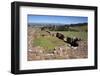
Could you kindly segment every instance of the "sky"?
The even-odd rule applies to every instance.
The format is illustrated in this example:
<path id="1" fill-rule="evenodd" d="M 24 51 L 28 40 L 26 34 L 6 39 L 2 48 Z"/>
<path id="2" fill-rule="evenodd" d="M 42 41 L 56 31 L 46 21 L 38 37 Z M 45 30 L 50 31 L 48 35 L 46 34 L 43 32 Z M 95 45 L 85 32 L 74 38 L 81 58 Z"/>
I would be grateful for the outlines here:
<path id="1" fill-rule="evenodd" d="M 83 23 L 87 23 L 88 21 L 88 17 L 74 16 L 55 16 L 51 15 L 53 16 L 47 15 L 28 15 L 28 23 L 49 23 L 62 24 L 72 24 Z"/>

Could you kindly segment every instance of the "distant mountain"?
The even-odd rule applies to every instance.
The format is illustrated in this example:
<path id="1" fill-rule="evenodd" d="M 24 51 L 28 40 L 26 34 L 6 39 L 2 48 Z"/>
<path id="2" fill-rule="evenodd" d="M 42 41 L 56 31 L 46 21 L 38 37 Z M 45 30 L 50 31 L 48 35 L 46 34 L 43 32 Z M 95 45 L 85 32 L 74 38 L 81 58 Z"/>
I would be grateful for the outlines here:
<path id="1" fill-rule="evenodd" d="M 83 25 L 87 25 L 87 23 L 83 23 L 71 24 L 65 24 L 53 23 L 29 23 L 28 26 L 78 26 Z"/>
<path id="2" fill-rule="evenodd" d="M 76 24 L 70 24 L 69 26 L 75 27 L 73 26 L 81 26 L 79 25 L 83 26 L 85 25 L 85 26 L 89 24 L 87 23 L 80 23 Z"/>
<path id="3" fill-rule="evenodd" d="M 27 25 L 32 26 L 55 26 L 53 25 L 58 26 L 65 25 L 65 24 L 53 23 L 30 23 Z"/>

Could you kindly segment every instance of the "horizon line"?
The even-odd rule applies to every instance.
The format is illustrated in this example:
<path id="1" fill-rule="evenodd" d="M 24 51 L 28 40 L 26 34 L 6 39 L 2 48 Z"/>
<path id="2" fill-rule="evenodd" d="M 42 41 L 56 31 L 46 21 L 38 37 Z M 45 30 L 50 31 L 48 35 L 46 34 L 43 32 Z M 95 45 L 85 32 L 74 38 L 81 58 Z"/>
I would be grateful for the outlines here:
<path id="1" fill-rule="evenodd" d="M 65 23 L 27 23 L 30 24 L 60 24 L 65 25 Z M 82 24 L 87 23 L 89 22 L 84 22 L 82 23 L 71 23 L 69 24 L 68 22 L 68 25 L 75 24 Z"/>

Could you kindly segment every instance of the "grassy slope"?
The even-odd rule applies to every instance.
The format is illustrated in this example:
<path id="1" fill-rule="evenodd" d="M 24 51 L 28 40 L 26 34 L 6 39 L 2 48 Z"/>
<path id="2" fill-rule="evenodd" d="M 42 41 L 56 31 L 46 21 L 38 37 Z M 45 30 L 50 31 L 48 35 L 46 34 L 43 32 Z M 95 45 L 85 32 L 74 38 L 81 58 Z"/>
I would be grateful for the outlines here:
<path id="1" fill-rule="evenodd" d="M 33 45 L 42 47 L 46 50 L 48 51 L 53 49 L 58 46 L 64 45 L 67 43 L 65 43 L 61 40 L 55 37 L 48 35 L 49 34 L 44 31 L 39 31 L 36 33 L 38 36 L 38 38 L 35 38 L 33 41 Z M 87 40 L 87 32 L 83 31 L 82 32 L 74 31 L 50 31 L 53 32 L 59 32 L 63 34 L 65 35 L 63 36 L 70 37 L 76 37 L 80 38 L 84 40 Z M 85 30 L 87 29 L 87 26 L 77 26 L 72 28 L 76 29 Z M 43 36 L 45 37 L 41 36 L 41 34 L 44 34 L 48 36 Z"/>
<path id="2" fill-rule="evenodd" d="M 87 40 L 88 32 L 86 32 L 87 28 L 88 30 L 87 25 L 82 25 L 84 26 L 78 26 L 70 27 L 70 28 L 78 31 L 50 31 L 53 32 L 59 32 L 63 34 L 65 35 L 63 36 L 70 37 L 76 37 L 80 38 L 84 40 Z"/>
<path id="3" fill-rule="evenodd" d="M 81 25 L 83 26 L 75 26 L 70 28 L 81 31 L 85 31 L 89 28 L 86 28 L 89 26 L 85 25 Z"/>
<path id="4" fill-rule="evenodd" d="M 49 51 L 47 50 L 51 50 L 58 46 L 65 45 L 67 43 L 65 43 L 61 40 L 55 37 L 50 36 L 44 37 L 41 36 L 37 38 L 38 39 L 33 40 L 33 45 L 37 46 L 41 46 L 42 47 L 46 50 Z"/>
<path id="5" fill-rule="evenodd" d="M 83 40 L 87 40 L 87 32 L 81 32 L 69 31 L 55 31 L 63 34 L 65 35 L 63 36 L 70 37 L 77 37 L 82 39 Z M 53 30 L 53 32 L 54 32 L 54 31 Z"/>

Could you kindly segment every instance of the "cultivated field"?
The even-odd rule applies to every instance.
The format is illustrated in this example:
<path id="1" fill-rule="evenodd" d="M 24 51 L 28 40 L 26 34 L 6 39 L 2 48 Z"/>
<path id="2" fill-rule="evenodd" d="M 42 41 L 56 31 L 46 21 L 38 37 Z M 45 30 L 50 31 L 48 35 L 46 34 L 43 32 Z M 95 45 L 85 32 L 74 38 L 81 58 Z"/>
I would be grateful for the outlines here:
<path id="1" fill-rule="evenodd" d="M 87 41 L 87 26 L 79 26 L 69 27 L 68 30 L 51 30 L 46 28 L 46 29 L 41 30 L 41 27 L 36 26 L 38 27 L 36 27 L 28 26 L 28 53 L 27 51 L 28 55 L 28 61 L 37 60 L 48 60 L 53 59 L 51 60 L 56 59 L 77 59 L 86 58 L 88 57 L 88 53 L 87 46 L 88 48 Z M 70 46 L 70 44 L 65 42 L 63 42 L 65 41 L 56 37 L 56 33 L 60 33 L 64 35 L 65 38 L 69 37 L 72 38 L 76 37 L 82 39 L 76 43 L 80 44 L 76 47 Z M 50 33 L 47 32 L 49 31 Z"/>

